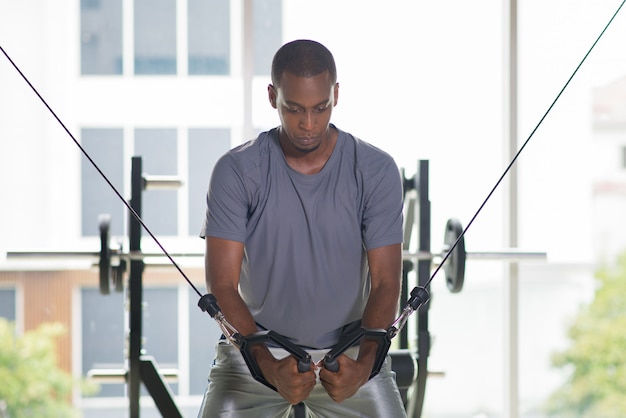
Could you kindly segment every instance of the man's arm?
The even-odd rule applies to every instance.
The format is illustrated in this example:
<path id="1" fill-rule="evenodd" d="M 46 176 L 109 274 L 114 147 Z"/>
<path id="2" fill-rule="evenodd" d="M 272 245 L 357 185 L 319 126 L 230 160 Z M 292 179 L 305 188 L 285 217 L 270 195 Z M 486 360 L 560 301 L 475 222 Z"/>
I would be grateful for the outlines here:
<path id="1" fill-rule="evenodd" d="M 210 237 L 206 237 L 205 268 L 207 290 L 215 296 L 219 305 L 227 319 L 242 335 L 247 335 L 257 331 L 256 325 L 247 307 L 238 292 L 238 288 L 244 245 L 240 242 Z"/>
<path id="2" fill-rule="evenodd" d="M 397 314 L 399 296 L 401 284 L 402 254 L 401 244 L 395 244 L 367 251 L 371 280 L 371 291 L 364 312 L 362 322 L 363 327 L 387 329 L 393 322 Z M 339 372 L 333 373 L 323 368 L 320 372 L 320 378 L 324 387 L 333 400 L 340 402 L 353 395 L 364 384 L 368 381 L 374 364 L 378 346 L 376 342 L 372 340 L 362 339 L 359 354 L 356 362 L 343 354 L 337 360 L 339 364 Z"/>
<path id="3" fill-rule="evenodd" d="M 368 259 L 371 278 L 371 292 L 363 316 L 363 326 L 367 328 L 380 328 L 385 329 L 389 327 L 395 319 L 397 314 L 399 297 L 401 286 L 402 262 L 402 249 L 401 244 L 394 244 L 368 251 Z"/>
<path id="4" fill-rule="evenodd" d="M 244 251 L 244 244 L 239 242 L 211 237 L 206 237 L 205 269 L 207 289 L 215 296 L 222 312 L 230 324 L 234 326 L 240 334 L 245 336 L 257 332 L 257 326 L 247 306 L 241 297 L 238 290 L 241 267 Z M 307 398 L 309 394 L 314 388 L 316 380 L 315 374 L 312 370 L 305 373 L 299 373 L 297 369 L 297 361 L 292 357 L 288 357 L 282 360 L 276 360 L 265 346 L 261 344 L 253 347 L 253 353 L 266 380 L 275 387 L 280 394 L 292 404 L 296 404 Z"/>

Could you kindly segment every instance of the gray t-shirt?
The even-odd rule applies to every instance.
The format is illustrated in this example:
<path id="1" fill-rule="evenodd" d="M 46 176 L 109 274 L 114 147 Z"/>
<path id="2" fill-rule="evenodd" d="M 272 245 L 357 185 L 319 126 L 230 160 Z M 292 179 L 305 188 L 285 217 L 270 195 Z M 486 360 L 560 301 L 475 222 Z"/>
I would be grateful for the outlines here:
<path id="1" fill-rule="evenodd" d="M 366 250 L 402 242 L 402 183 L 397 165 L 387 153 L 340 130 L 333 153 L 321 171 L 313 175 L 305 175 L 289 168 L 278 141 L 278 129 L 275 128 L 226 153 L 215 166 L 207 195 L 207 214 L 200 236 L 209 236 L 246 243 L 239 287 L 241 295 L 260 328 L 271 329 L 304 347 L 327 348 L 336 343 L 343 327 L 361 319 L 370 289 Z"/>

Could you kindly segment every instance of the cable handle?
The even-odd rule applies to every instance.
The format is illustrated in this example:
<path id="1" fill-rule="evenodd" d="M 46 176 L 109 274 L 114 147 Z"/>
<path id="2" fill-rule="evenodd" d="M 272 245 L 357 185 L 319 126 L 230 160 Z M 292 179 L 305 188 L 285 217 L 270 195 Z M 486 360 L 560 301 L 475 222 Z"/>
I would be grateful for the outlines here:
<path id="1" fill-rule="evenodd" d="M 200 299 L 198 303 L 199 308 L 209 314 L 218 324 L 224 333 L 226 338 L 238 347 L 253 378 L 271 389 L 276 390 L 264 377 L 256 359 L 252 352 L 252 347 L 256 344 L 266 344 L 270 342 L 279 347 L 284 349 L 292 355 L 297 361 L 298 372 L 303 373 L 309 371 L 312 363 L 310 354 L 287 338 L 274 331 L 270 330 L 258 332 L 243 336 L 231 325 L 227 322 L 218 304 L 215 296 L 211 294 L 205 294 Z"/>
<path id="2" fill-rule="evenodd" d="M 411 292 L 411 296 L 407 302 L 400 315 L 387 330 L 381 329 L 360 328 L 354 332 L 342 336 L 339 340 L 324 357 L 324 367 L 328 370 L 334 372 L 339 372 L 338 357 L 351 347 L 355 345 L 364 338 L 374 339 L 378 344 L 378 347 L 375 362 L 370 375 L 370 379 L 378 374 L 387 355 L 391 344 L 391 341 L 405 324 L 409 316 L 427 302 L 430 298 L 429 293 L 424 287 L 417 286 Z"/>
<path id="3" fill-rule="evenodd" d="M 362 327 L 353 333 L 341 337 L 337 344 L 325 355 L 323 362 L 325 368 L 330 371 L 335 372 L 339 372 L 339 366 L 337 358 L 348 349 L 360 341 L 365 338 L 375 340 L 378 345 L 375 361 L 371 372 L 369 378 L 370 379 L 377 375 L 380 371 L 388 353 L 392 339 L 395 335 L 395 331 L 392 327 L 388 330 L 382 329 L 372 329 Z"/>

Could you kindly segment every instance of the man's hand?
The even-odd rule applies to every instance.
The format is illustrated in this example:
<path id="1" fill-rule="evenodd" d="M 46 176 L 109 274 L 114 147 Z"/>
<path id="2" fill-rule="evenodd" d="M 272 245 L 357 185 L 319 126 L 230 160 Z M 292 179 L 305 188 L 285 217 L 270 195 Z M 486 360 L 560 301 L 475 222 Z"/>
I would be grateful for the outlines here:
<path id="1" fill-rule="evenodd" d="M 330 397 L 336 402 L 341 402 L 355 394 L 363 384 L 368 381 L 372 370 L 373 362 L 369 359 L 360 358 L 356 361 L 345 355 L 340 355 L 337 359 L 339 367 L 338 372 L 332 372 L 322 367 L 319 374 L 321 383 Z"/>
<path id="2" fill-rule="evenodd" d="M 397 310 L 398 300 L 400 292 L 402 264 L 402 249 L 401 244 L 394 244 L 373 249 L 367 251 L 371 282 L 370 294 L 363 313 L 362 324 L 363 328 L 378 329 L 386 329 L 392 323 Z M 337 373 L 321 368 L 319 376 L 323 386 L 331 398 L 337 402 L 341 402 L 355 394 L 361 386 L 369 380 L 376 358 L 378 344 L 374 339 L 363 338 L 360 345 L 358 357 L 356 361 L 344 355 L 337 357 L 339 368 Z"/>
<path id="3" fill-rule="evenodd" d="M 258 350 L 256 354 L 257 361 L 265 379 L 276 388 L 279 394 L 291 404 L 295 405 L 307 399 L 316 384 L 316 376 L 315 371 L 318 367 L 312 363 L 310 370 L 302 373 L 298 371 L 297 365 L 297 361 L 292 355 L 279 360 L 275 358 L 266 350 Z"/>

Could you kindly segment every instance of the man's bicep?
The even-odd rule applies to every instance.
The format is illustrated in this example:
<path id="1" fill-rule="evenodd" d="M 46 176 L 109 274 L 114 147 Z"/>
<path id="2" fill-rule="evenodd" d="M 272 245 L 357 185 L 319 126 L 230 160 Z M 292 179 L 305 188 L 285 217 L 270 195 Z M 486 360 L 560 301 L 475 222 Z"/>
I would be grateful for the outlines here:
<path id="1" fill-rule="evenodd" d="M 396 165 L 391 159 L 381 174 L 370 186 L 366 191 L 366 203 L 362 217 L 363 241 L 368 249 L 386 246 L 400 242 L 403 238 L 403 194 L 401 178 Z"/>
<path id="2" fill-rule="evenodd" d="M 246 228 L 251 202 L 244 179 L 231 156 L 227 154 L 219 160 L 214 169 L 211 178 L 206 198 L 207 209 L 201 236 L 218 236 L 225 239 L 234 240 L 244 240 L 246 236 Z"/>
<path id="3" fill-rule="evenodd" d="M 209 292 L 213 292 L 217 289 L 222 288 L 230 288 L 237 290 L 238 286 L 244 249 L 244 244 L 237 241 L 229 240 L 208 236 L 206 238 L 205 267 L 206 281 Z"/>

